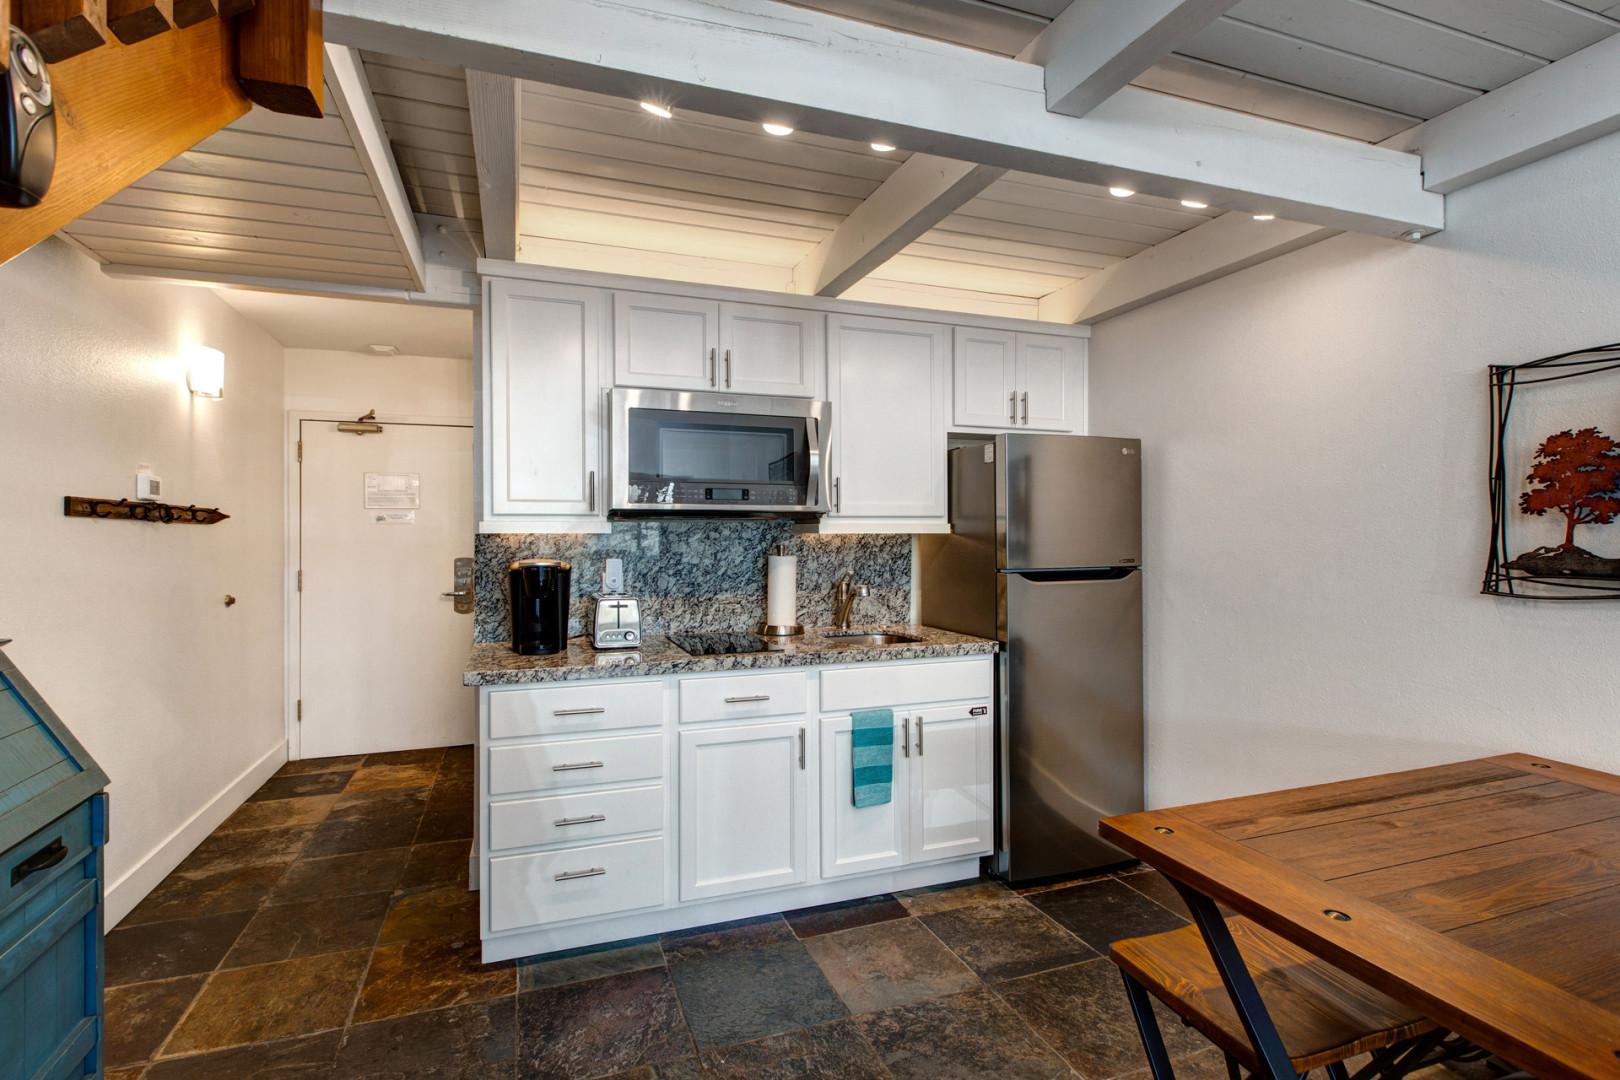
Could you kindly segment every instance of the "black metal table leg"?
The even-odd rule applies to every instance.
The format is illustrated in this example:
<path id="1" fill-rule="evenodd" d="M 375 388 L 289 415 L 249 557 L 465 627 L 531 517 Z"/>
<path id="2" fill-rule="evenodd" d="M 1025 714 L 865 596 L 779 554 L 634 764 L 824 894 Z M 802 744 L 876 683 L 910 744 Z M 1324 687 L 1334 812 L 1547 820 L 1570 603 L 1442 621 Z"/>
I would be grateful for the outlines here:
<path id="1" fill-rule="evenodd" d="M 1144 988 L 1127 972 L 1122 969 L 1121 973 L 1129 1002 L 1149 1064 L 1150 1072 L 1154 1080 L 1174 1080 L 1174 1073 L 1150 997 Z"/>
<path id="2" fill-rule="evenodd" d="M 1296 1080 L 1297 1076 L 1288 1053 L 1256 987 L 1239 950 L 1216 903 L 1207 896 L 1172 878 L 1172 883 L 1183 897 L 1204 940 L 1261 1066 L 1260 1073 L 1266 1080 Z"/>

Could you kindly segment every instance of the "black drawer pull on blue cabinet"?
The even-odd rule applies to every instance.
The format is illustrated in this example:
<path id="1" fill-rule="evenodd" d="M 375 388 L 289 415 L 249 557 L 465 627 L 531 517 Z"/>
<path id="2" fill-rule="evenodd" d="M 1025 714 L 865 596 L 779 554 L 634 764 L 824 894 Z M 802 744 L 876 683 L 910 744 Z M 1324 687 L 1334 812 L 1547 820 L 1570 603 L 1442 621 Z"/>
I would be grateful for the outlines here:
<path id="1" fill-rule="evenodd" d="M 15 886 L 32 875 L 55 866 L 65 860 L 68 854 L 68 849 L 60 835 L 44 847 L 13 867 L 11 873 L 11 885 Z"/>

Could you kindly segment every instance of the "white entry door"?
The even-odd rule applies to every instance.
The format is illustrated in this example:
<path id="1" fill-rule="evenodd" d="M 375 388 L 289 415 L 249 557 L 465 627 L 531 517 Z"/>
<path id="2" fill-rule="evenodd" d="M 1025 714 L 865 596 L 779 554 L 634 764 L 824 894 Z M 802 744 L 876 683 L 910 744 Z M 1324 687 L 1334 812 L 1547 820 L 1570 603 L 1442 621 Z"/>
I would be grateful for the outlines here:
<path id="1" fill-rule="evenodd" d="M 358 435 L 339 431 L 333 420 L 300 420 L 298 594 L 299 687 L 296 756 L 306 758 L 463 744 L 475 741 L 476 690 L 462 685 L 462 671 L 472 644 L 473 616 L 455 611 L 454 560 L 473 555 L 472 427 L 443 424 L 383 423 L 381 433 Z"/>

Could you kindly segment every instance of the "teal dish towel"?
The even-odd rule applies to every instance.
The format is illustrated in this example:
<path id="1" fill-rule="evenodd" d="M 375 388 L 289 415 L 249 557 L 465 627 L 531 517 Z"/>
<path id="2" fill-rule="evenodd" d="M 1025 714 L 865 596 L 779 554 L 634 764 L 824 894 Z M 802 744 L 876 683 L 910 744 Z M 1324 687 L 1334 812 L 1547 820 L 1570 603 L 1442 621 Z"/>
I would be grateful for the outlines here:
<path id="1" fill-rule="evenodd" d="M 894 745 L 893 710 L 888 708 L 856 710 L 852 714 L 852 777 L 853 805 L 858 808 L 888 804 L 892 799 L 893 761 Z"/>

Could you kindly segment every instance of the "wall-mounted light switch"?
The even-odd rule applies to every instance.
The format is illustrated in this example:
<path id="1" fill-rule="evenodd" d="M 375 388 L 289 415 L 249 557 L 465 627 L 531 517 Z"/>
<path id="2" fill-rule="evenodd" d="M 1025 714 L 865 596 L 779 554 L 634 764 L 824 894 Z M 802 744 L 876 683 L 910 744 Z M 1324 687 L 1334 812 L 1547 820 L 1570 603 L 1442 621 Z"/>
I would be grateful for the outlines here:
<path id="1" fill-rule="evenodd" d="M 148 469 L 143 467 L 137 473 L 135 479 L 135 499 L 142 501 L 159 501 L 162 497 L 162 481 Z"/>
<path id="2" fill-rule="evenodd" d="M 622 595 L 624 591 L 624 578 L 623 561 L 619 558 L 607 558 L 604 563 L 603 592 L 609 595 Z"/>

